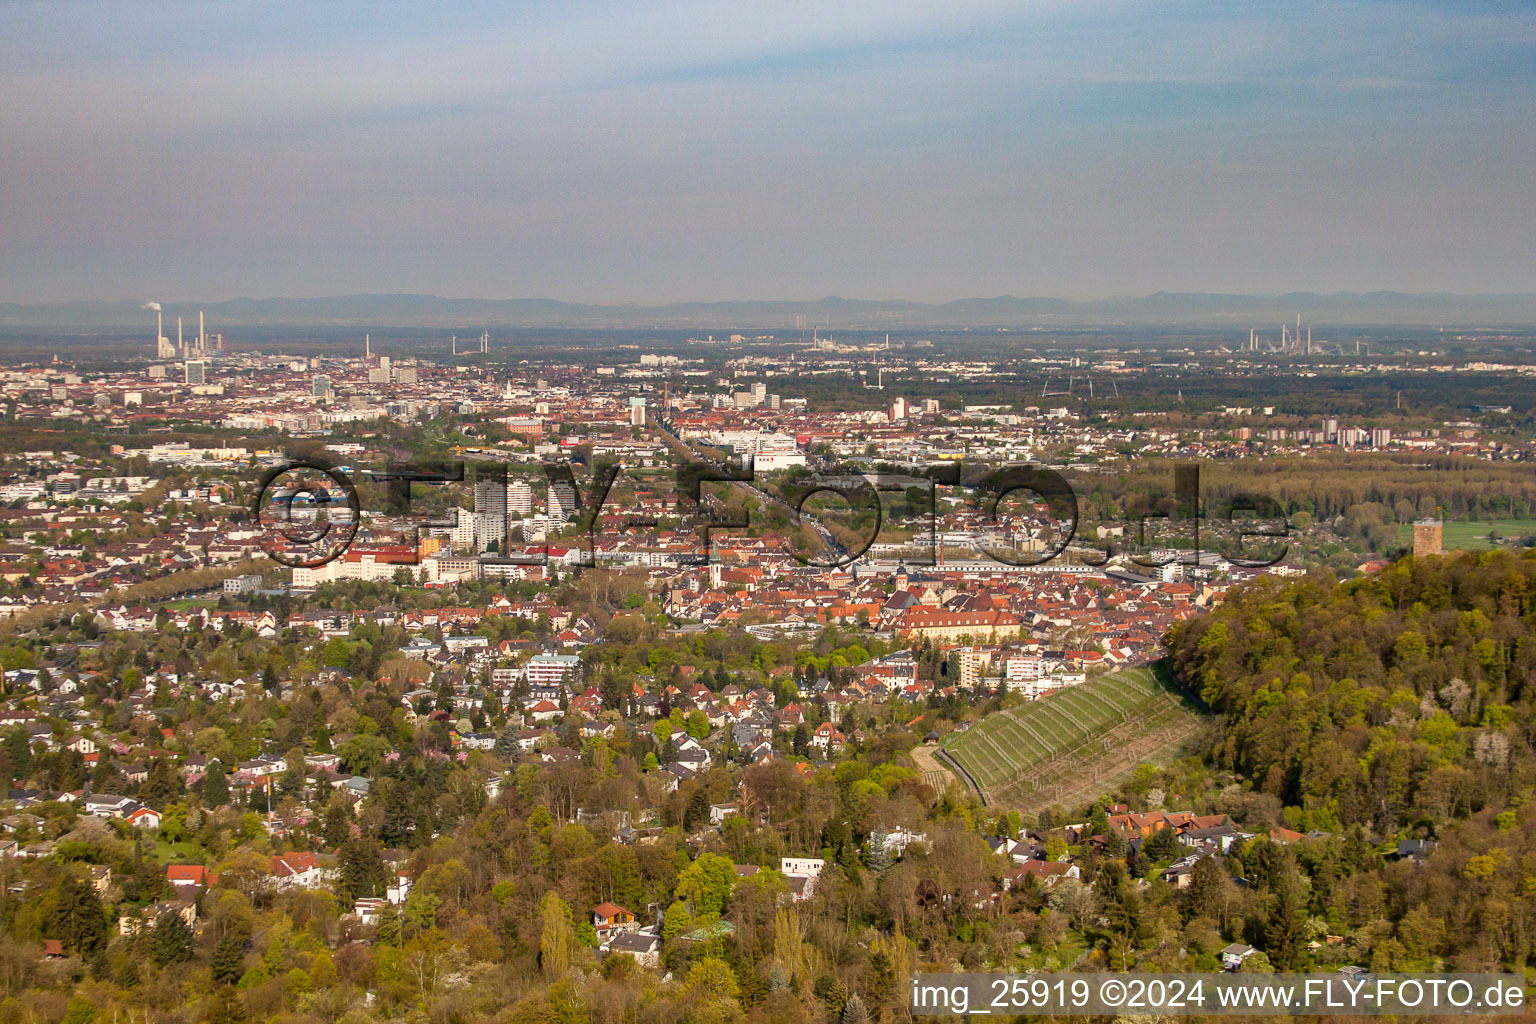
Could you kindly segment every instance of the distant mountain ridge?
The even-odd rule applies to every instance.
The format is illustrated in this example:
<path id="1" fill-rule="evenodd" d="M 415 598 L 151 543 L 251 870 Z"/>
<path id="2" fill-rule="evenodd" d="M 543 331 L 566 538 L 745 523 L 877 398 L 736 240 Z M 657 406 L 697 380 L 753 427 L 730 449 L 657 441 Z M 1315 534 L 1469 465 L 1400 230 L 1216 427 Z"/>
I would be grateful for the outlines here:
<path id="1" fill-rule="evenodd" d="M 462 328 L 654 328 L 751 331 L 796 329 L 797 318 L 838 329 L 954 328 L 1033 328 L 1103 326 L 1271 326 L 1297 317 L 1323 324 L 1454 326 L 1536 325 L 1536 293 L 1473 295 L 1380 291 L 1267 295 L 1159 292 L 1146 296 L 1080 301 L 1048 297 L 971 297 L 937 304 L 900 300 L 848 299 L 832 296 L 806 301 L 762 300 L 673 303 L 653 306 L 580 304 L 541 298 L 501 299 L 456 298 L 411 294 L 365 294 L 325 297 L 163 302 L 168 319 L 205 311 L 212 327 L 371 326 Z M 38 304 L 0 303 L 0 326 L 52 328 L 140 328 L 153 316 L 139 301 Z"/>

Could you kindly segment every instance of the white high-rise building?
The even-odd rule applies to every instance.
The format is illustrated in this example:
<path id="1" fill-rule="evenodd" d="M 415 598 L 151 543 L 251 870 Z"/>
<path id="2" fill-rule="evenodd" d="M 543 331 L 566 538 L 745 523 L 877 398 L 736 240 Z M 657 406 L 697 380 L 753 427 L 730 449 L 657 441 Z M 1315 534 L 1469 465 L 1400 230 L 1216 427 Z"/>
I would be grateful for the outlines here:
<path id="1" fill-rule="evenodd" d="M 517 514 L 522 517 L 527 517 L 531 515 L 533 510 L 533 492 L 531 486 L 524 480 L 515 480 L 507 486 L 507 507 L 509 511 Z"/>
<path id="2" fill-rule="evenodd" d="M 577 514 L 577 503 L 575 491 L 571 484 L 561 481 L 550 483 L 548 494 L 548 516 L 552 523 L 564 524 Z"/>
<path id="3" fill-rule="evenodd" d="M 462 508 L 454 508 L 454 523 L 449 532 L 449 542 L 455 549 L 462 550 L 472 547 L 479 547 L 478 541 L 477 518 L 474 513 Z"/>
<path id="4" fill-rule="evenodd" d="M 185 383 L 189 385 L 200 386 L 206 383 L 206 364 L 200 360 L 187 360 L 184 364 Z"/>
<path id="5" fill-rule="evenodd" d="M 475 552 L 492 551 L 501 552 L 504 546 L 506 521 L 502 515 L 475 512 L 472 516 L 472 542 Z"/>
<path id="6" fill-rule="evenodd" d="M 507 506 L 508 490 L 500 481 L 490 477 L 477 479 L 474 490 L 474 546 L 477 551 L 489 550 L 493 543 L 499 552 L 504 546 L 507 526 Z"/>

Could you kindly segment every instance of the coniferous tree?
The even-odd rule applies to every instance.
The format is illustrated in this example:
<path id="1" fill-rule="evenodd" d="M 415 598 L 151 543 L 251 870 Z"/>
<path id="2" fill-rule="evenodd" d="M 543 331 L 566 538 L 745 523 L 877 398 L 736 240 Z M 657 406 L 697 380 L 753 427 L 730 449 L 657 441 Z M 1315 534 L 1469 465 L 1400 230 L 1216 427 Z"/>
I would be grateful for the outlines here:
<path id="1" fill-rule="evenodd" d="M 1183 847 L 1174 828 L 1164 828 L 1156 831 L 1142 845 L 1141 852 L 1147 857 L 1154 861 L 1162 861 L 1176 859 L 1180 854 Z"/>
<path id="2" fill-rule="evenodd" d="M 211 808 L 218 808 L 227 805 L 229 801 L 229 793 L 227 773 L 221 762 L 215 760 L 209 766 L 203 780 L 203 798 L 205 805 Z"/>
<path id="3" fill-rule="evenodd" d="M 340 849 L 350 835 L 350 826 L 345 809 L 338 805 L 330 805 L 324 813 L 321 837 L 327 846 L 333 849 Z"/>
<path id="4" fill-rule="evenodd" d="M 83 756 L 76 750 L 66 750 L 57 756 L 49 773 L 49 784 L 51 788 L 65 792 L 80 789 L 85 785 L 86 773 Z"/>
<path id="5" fill-rule="evenodd" d="M 349 899 L 378 895 L 384 890 L 387 878 L 381 854 L 377 843 L 366 839 L 349 840 L 342 848 L 340 859 L 341 878 L 340 887 Z"/>
<path id="6" fill-rule="evenodd" d="M 847 990 L 843 983 L 831 975 L 822 975 L 816 979 L 812 990 L 814 995 L 826 1008 L 832 1019 L 840 1021 L 843 1010 L 849 998 Z"/>
<path id="7" fill-rule="evenodd" d="M 96 1006 L 82 995 L 73 996 L 67 1005 L 61 1024 L 91 1024 L 96 1016 Z"/>
<path id="8" fill-rule="evenodd" d="M 195 935 L 180 914 L 173 911 L 166 911 L 159 915 L 150 931 L 147 946 L 149 958 L 160 967 L 190 961 L 194 954 Z"/>
<path id="9" fill-rule="evenodd" d="M 1142 928 L 1142 904 L 1141 895 L 1129 878 L 1123 866 L 1118 861 L 1107 861 L 1100 870 L 1094 887 L 1100 890 L 1105 917 L 1111 930 L 1116 934 L 1131 939 L 1138 938 Z"/>
<path id="10" fill-rule="evenodd" d="M 100 758 L 96 767 L 90 772 L 92 792 L 99 794 L 121 794 L 124 789 L 124 779 L 114 759 L 108 754 Z"/>
<path id="11" fill-rule="evenodd" d="M 234 991 L 227 987 L 221 986 L 212 994 L 208 1016 L 208 1024 L 245 1024 L 247 1017 L 244 1005 Z"/>
<path id="12" fill-rule="evenodd" d="M 792 744 L 793 753 L 799 756 L 806 756 L 809 751 L 810 730 L 805 722 L 799 722 L 796 727 L 793 735 Z"/>
<path id="13" fill-rule="evenodd" d="M 507 724 L 497 739 L 494 750 L 497 756 L 506 759 L 510 759 L 516 756 L 520 749 L 518 743 L 519 723 L 509 720 Z"/>
<path id="14" fill-rule="evenodd" d="M 1278 970 L 1298 970 L 1304 953 L 1305 931 L 1305 916 L 1302 901 L 1300 881 L 1291 870 L 1278 877 L 1273 888 L 1274 903 L 1264 930 L 1264 941 L 1268 956 Z"/>
<path id="15" fill-rule="evenodd" d="M 230 932 L 220 939 L 210 957 L 210 972 L 216 982 L 232 985 L 238 981 L 244 972 L 244 938 L 236 932 Z"/>
<path id="16" fill-rule="evenodd" d="M 107 923 L 103 907 L 95 888 L 89 883 L 69 874 L 60 882 L 55 897 L 54 928 L 65 949 L 87 960 L 107 944 Z"/>
<path id="17" fill-rule="evenodd" d="M 1191 872 L 1191 880 L 1185 896 L 1185 909 L 1187 918 L 1206 917 L 1223 924 L 1225 915 L 1225 898 L 1224 891 L 1227 884 L 1227 876 L 1219 859 L 1213 856 L 1207 856 L 1197 861 Z"/>
<path id="18" fill-rule="evenodd" d="M 155 759 L 148 772 L 146 782 L 141 787 L 138 799 L 157 810 L 162 810 L 182 792 L 183 784 L 172 763 L 166 758 Z"/>
<path id="19" fill-rule="evenodd" d="M 406 844 L 410 839 L 416 825 L 416 815 L 412 807 L 411 800 L 410 786 L 401 779 L 391 780 L 384 804 L 384 819 L 380 827 L 380 838 L 383 843 L 392 847 Z"/>

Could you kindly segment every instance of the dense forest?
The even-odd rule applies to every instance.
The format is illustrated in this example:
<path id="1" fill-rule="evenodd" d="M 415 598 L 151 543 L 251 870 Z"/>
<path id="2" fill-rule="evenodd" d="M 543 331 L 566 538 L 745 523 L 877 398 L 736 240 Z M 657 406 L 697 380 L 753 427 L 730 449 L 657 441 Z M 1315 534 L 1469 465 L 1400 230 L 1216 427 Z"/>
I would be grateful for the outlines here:
<path id="1" fill-rule="evenodd" d="M 1263 579 L 1236 591 L 1219 612 L 1175 626 L 1169 636 L 1171 666 L 1221 717 L 1208 755 L 1211 763 L 1253 783 L 1256 797 L 1273 799 L 1283 823 L 1298 831 L 1427 841 L 1428 855 L 1390 864 L 1301 858 L 1313 912 L 1357 919 L 1368 904 L 1398 936 L 1389 950 L 1415 945 L 1470 965 L 1524 965 L 1532 948 L 1536 886 L 1536 842 L 1532 842 L 1536 660 L 1536 556 L 1500 552 L 1451 558 L 1404 559 L 1375 575 L 1339 584 L 1323 573 L 1291 584 Z"/>

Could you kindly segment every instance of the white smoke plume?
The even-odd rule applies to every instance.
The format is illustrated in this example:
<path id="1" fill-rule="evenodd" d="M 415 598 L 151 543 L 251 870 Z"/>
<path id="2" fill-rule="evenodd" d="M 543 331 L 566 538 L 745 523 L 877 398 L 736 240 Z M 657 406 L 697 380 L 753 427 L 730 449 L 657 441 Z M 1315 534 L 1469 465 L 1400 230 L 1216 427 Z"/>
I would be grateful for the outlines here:
<path id="1" fill-rule="evenodd" d="M 162 310 L 162 305 L 158 302 L 152 301 L 148 301 L 140 308 L 158 312 Z"/>

